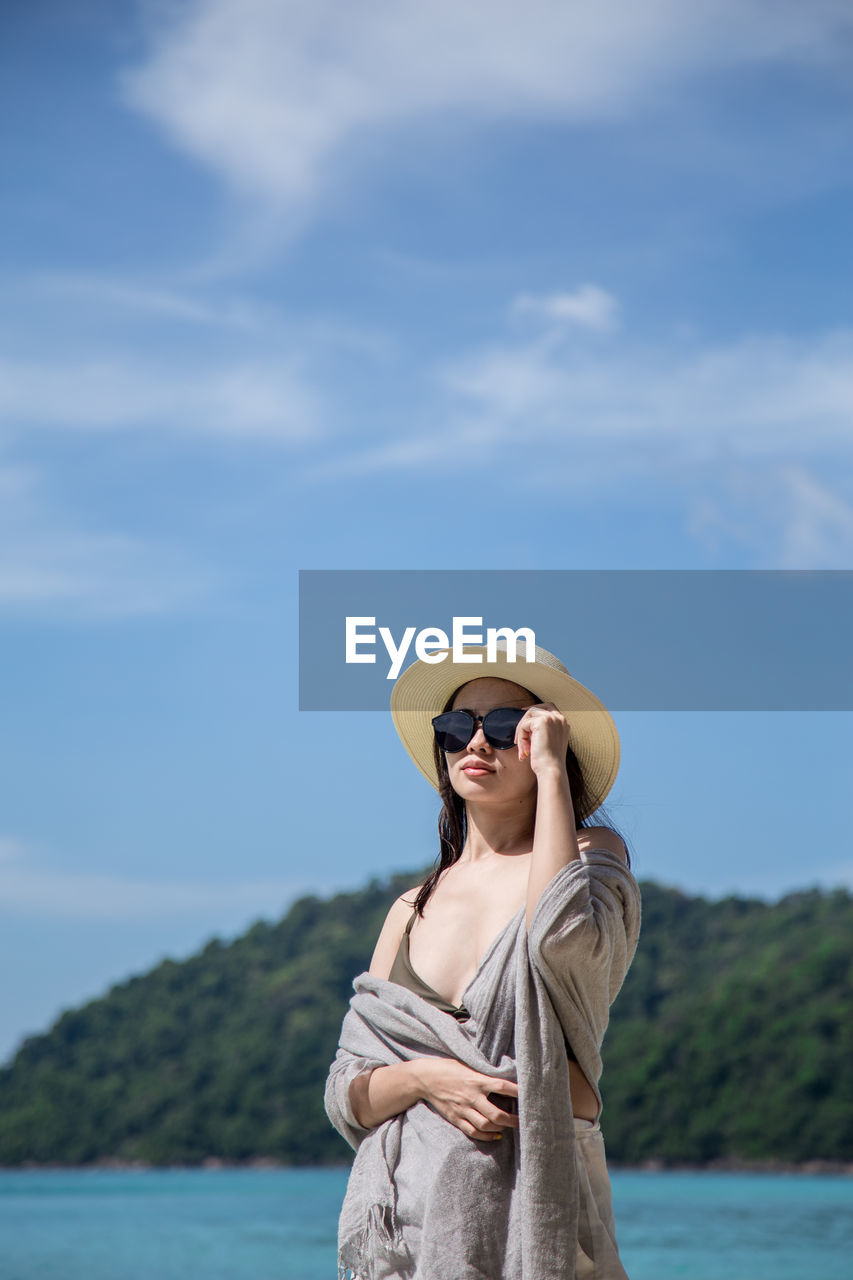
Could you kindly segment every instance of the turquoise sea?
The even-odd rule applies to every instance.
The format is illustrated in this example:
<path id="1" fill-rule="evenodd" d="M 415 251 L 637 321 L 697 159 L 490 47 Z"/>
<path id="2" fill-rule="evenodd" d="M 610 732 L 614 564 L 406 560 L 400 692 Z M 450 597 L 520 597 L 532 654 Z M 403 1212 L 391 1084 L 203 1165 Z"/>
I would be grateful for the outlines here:
<path id="1" fill-rule="evenodd" d="M 196 1169 L 192 1170 L 144 1170 L 0 1171 L 0 1280 L 336 1280 L 335 1239 L 337 1215 L 346 1184 L 347 1169 Z M 611 1174 L 621 1254 L 632 1280 L 850 1280 L 853 1269 L 853 1177 L 716 1173 L 634 1172 L 616 1170 Z"/>

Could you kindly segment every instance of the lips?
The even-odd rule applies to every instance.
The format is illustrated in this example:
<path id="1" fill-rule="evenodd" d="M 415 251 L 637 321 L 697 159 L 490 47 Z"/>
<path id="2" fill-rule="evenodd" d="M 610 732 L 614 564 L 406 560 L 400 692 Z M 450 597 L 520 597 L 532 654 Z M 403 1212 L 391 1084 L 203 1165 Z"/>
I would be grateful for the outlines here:
<path id="1" fill-rule="evenodd" d="M 495 770 L 481 761 L 469 761 L 461 766 L 463 773 L 470 773 L 475 776 L 484 773 L 491 773 Z"/>

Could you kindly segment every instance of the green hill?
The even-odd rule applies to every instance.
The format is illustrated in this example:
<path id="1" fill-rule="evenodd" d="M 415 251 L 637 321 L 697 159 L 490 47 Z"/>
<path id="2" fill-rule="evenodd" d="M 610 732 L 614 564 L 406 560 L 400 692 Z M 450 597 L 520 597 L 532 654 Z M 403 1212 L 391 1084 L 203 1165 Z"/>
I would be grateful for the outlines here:
<path id="1" fill-rule="evenodd" d="M 0 1077 L 0 1164 L 82 1164 L 109 1158 L 158 1164 L 193 1164 L 212 1156 L 233 1162 L 264 1156 L 295 1164 L 344 1162 L 350 1152 L 324 1116 L 322 1090 L 355 974 L 366 968 L 387 906 L 419 877 L 416 871 L 326 900 L 302 898 L 275 924 L 260 922 L 231 944 L 215 940 L 186 962 L 167 961 L 76 1010 L 64 1013 L 46 1034 L 28 1038 Z M 712 902 L 644 883 L 644 920 L 638 955 L 614 1007 L 605 1045 L 603 1128 L 613 1163 L 664 1162 L 853 1160 L 853 1021 L 849 1004 L 853 971 L 853 899 L 847 891 L 794 893 L 773 904 L 735 898 Z"/>

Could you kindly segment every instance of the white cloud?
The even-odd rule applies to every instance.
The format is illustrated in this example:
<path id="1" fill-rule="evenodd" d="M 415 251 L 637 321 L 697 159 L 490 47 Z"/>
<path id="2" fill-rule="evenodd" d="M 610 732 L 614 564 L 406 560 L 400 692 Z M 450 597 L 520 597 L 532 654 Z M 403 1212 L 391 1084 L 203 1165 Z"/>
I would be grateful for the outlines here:
<path id="1" fill-rule="evenodd" d="M 23 426 L 109 430 L 143 427 L 193 434 L 259 438 L 283 443 L 300 442 L 317 436 L 321 430 L 319 401 L 296 367 L 283 358 L 280 363 L 242 363 L 223 368 L 213 365 L 201 370 L 106 357 L 98 361 L 74 362 L 44 361 L 0 363 L 0 421 L 10 431 Z"/>
<path id="2" fill-rule="evenodd" d="M 731 538 L 742 544 L 757 547 L 766 540 L 768 529 L 776 542 L 779 566 L 791 569 L 822 567 L 848 568 L 853 556 L 853 503 L 817 476 L 802 462 L 783 462 L 759 468 L 733 467 L 725 474 L 720 492 L 695 499 L 688 520 L 689 531 L 707 546 L 717 547 L 721 536 Z"/>
<path id="3" fill-rule="evenodd" d="M 73 919 L 141 920 L 222 910 L 232 914 L 234 910 L 276 916 L 296 894 L 305 890 L 304 883 L 291 880 L 264 880 L 224 883 L 202 882 L 156 881 L 81 871 L 70 872 L 44 866 L 28 865 L 29 853 L 21 841 L 0 837 L 0 901 L 3 911 Z"/>
<path id="4" fill-rule="evenodd" d="M 821 482 L 804 467 L 790 464 L 783 468 L 781 478 L 786 488 L 790 505 L 790 515 L 785 525 L 782 546 L 782 554 L 788 567 L 808 567 L 837 557 L 839 567 L 849 567 L 853 550 L 853 504 Z"/>
<path id="5" fill-rule="evenodd" d="M 601 332 L 613 330 L 618 322 L 618 303 L 614 296 L 596 285 L 584 284 L 573 293 L 559 293 L 548 295 L 521 295 L 513 301 L 512 310 L 519 314 L 531 314 L 539 319 L 553 322 L 557 324 L 575 324 L 583 328 Z"/>
<path id="6" fill-rule="evenodd" d="M 104 617 L 132 616 L 188 609 L 213 591 L 218 584 L 210 571 L 192 562 L 183 551 L 153 539 L 141 540 L 104 531 L 87 531 L 54 509 L 43 493 L 35 471 L 22 466 L 0 465 L 0 612 L 53 614 L 58 609 L 65 616 Z"/>
<path id="7" fill-rule="evenodd" d="M 72 298 L 77 304 L 81 300 L 120 309 L 162 315 L 175 321 L 201 325 L 252 330 L 258 330 L 268 318 L 256 303 L 249 304 L 239 299 L 215 306 L 169 284 L 157 286 L 147 282 L 81 272 L 43 272 L 25 280 L 26 292 L 36 290 L 47 294 L 52 305 L 59 298 Z"/>
<path id="8" fill-rule="evenodd" d="M 488 427 L 477 440 L 491 439 L 493 450 L 522 429 L 533 438 L 547 438 L 557 445 L 583 441 L 666 446 L 674 460 L 713 460 L 723 457 L 776 459 L 809 455 L 821 449 L 849 457 L 853 440 L 853 331 L 841 331 L 799 339 L 784 335 L 750 335 L 714 346 L 675 345 L 643 346 L 631 340 L 609 345 L 604 353 L 553 341 L 553 335 L 522 344 L 497 344 L 475 351 L 445 366 L 439 375 L 448 396 L 455 401 L 459 418 Z"/>
<path id="9" fill-rule="evenodd" d="M 323 411 L 316 388 L 301 371 L 315 359 L 324 360 L 330 351 L 351 351 L 377 362 L 389 359 L 397 348 L 394 335 L 370 325 L 360 316 L 350 322 L 328 312 L 289 309 L 270 299 L 213 287 L 191 278 L 152 280 L 149 272 L 143 280 L 130 275 L 76 271 L 45 271 L 0 276 L 0 287 L 13 305 L 26 306 L 34 296 L 41 300 L 39 319 L 47 308 L 54 319 L 61 317 L 62 346 L 71 348 L 83 315 L 114 341 L 122 334 L 124 348 L 138 350 L 138 331 L 132 327 L 137 319 L 164 318 L 156 333 L 162 349 L 168 349 L 170 342 L 185 342 L 188 329 L 225 330 L 245 340 L 243 345 L 255 354 L 250 364 L 232 362 L 231 368 L 256 370 L 262 382 L 281 380 L 283 369 L 289 381 L 281 384 L 281 393 L 289 392 L 293 402 L 285 417 L 293 419 L 301 405 L 306 425 L 316 434 Z M 136 358 L 131 365 L 138 379 L 172 381 L 176 372 L 153 359 L 144 366 Z M 197 357 L 195 362 L 200 371 L 193 375 L 191 364 L 180 369 L 180 380 L 198 382 L 205 373 Z M 266 353 L 263 359 L 256 357 L 259 346 Z M 125 368 L 121 360 L 106 360 Z"/>
<path id="10" fill-rule="evenodd" d="M 531 491 L 645 492 L 668 486 L 683 496 L 688 534 L 714 553 L 726 541 L 786 568 L 847 567 L 853 557 L 853 506 L 848 495 L 853 459 L 853 330 L 797 337 L 781 334 L 752 334 L 705 346 L 694 337 L 644 346 L 628 333 L 591 346 L 574 324 L 551 324 L 547 300 L 528 310 L 544 323 L 540 333 L 522 342 L 497 342 L 463 353 L 434 372 L 434 393 L 411 435 L 371 442 L 352 454 L 341 452 L 307 469 L 304 477 L 317 483 L 345 472 L 442 472 L 447 466 L 510 469 L 515 484 Z"/>
<path id="11" fill-rule="evenodd" d="M 309 205 L 356 166 L 360 141 L 417 121 L 436 121 L 458 132 L 489 121 L 530 118 L 579 122 L 620 117 L 665 98 L 681 81 L 710 69 L 775 62 L 845 67 L 852 31 L 847 0 L 778 0 L 770 14 L 763 0 L 656 0 L 601 0 L 594 5 L 555 0 L 466 0 L 438 0 L 402 6 L 398 0 L 365 0 L 346 6 L 322 0 L 189 0 L 151 18 L 152 51 L 142 64 L 127 70 L 122 81 L 124 100 L 160 124 L 167 137 L 242 192 L 265 197 L 283 209 Z"/>

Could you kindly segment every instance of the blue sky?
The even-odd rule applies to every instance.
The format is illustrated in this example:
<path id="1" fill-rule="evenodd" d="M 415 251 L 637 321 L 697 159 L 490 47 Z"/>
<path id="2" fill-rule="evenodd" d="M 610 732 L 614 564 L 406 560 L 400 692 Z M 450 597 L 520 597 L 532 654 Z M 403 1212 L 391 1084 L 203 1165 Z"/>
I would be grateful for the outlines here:
<path id="1" fill-rule="evenodd" d="M 0 1054 L 110 983 L 280 913 L 299 891 L 327 892 L 431 859 L 436 805 L 383 714 L 298 713 L 296 681 L 297 571 L 304 568 L 848 569 L 853 566 L 853 326 L 850 252 L 853 28 L 847 3 L 728 2 L 466 3 L 328 5 L 250 0 L 36 3 L 4 16 L 0 84 L 4 119 L 0 331 L 0 960 L 16 976 L 0 1007 Z M 853 780 L 847 713 L 716 713 L 620 714 L 623 762 L 609 811 L 632 843 L 639 874 L 697 892 L 778 894 L 811 884 L 853 884 L 846 800 Z M 571 636 L 537 637 L 572 668 Z M 332 750 L 341 768 L 317 768 Z"/>

